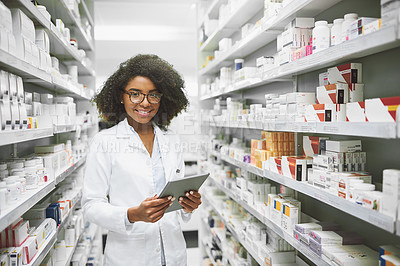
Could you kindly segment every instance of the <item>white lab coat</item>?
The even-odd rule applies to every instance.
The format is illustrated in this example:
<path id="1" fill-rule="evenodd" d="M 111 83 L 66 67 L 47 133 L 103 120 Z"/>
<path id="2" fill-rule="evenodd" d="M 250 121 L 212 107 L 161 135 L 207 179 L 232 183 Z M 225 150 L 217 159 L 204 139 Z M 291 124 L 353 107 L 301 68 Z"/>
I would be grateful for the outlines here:
<path id="1" fill-rule="evenodd" d="M 125 220 L 128 208 L 139 205 L 146 198 L 153 196 L 160 191 L 155 191 L 151 167 L 151 160 L 149 154 L 140 139 L 132 132 L 126 119 L 110 129 L 101 131 L 93 138 L 87 159 L 83 190 L 82 206 L 85 219 L 109 230 L 105 252 L 104 265 L 114 266 L 141 265 L 161 265 L 161 259 L 160 230 L 163 240 L 166 265 L 171 266 L 179 266 L 186 265 L 186 246 L 178 218 L 179 214 L 185 222 L 190 219 L 190 214 L 186 214 L 181 210 L 167 213 L 157 223 L 136 222 L 127 226 Z M 155 126 L 155 133 L 159 143 L 166 180 L 184 178 L 184 165 L 178 136 L 168 131 L 164 132 Z"/>

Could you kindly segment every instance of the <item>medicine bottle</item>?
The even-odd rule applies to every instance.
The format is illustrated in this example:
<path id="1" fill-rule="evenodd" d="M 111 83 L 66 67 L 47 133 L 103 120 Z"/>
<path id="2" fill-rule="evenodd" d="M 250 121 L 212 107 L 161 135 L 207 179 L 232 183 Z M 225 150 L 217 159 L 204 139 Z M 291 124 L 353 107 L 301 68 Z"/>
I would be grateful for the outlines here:
<path id="1" fill-rule="evenodd" d="M 26 193 L 26 181 L 25 177 L 21 177 L 20 175 L 19 180 L 20 184 L 21 182 L 21 192 L 22 194 Z"/>
<path id="2" fill-rule="evenodd" d="M 6 207 L 8 202 L 7 201 L 7 187 L 6 182 L 2 181 L 1 183 L 0 181 L 0 212 L 4 210 Z"/>
<path id="3" fill-rule="evenodd" d="M 354 13 L 349 13 L 344 16 L 344 20 L 342 24 L 341 37 L 341 42 L 347 41 L 349 38 L 350 31 L 350 27 L 351 23 L 358 19 L 358 14 Z"/>
<path id="4" fill-rule="evenodd" d="M 329 48 L 330 44 L 330 29 L 329 29 L 327 21 L 317 21 L 316 23 L 315 21 L 315 26 L 312 32 L 313 38 L 313 43 L 312 41 L 313 49 L 313 53 L 315 53 L 324 50 L 324 49 Z"/>
<path id="5" fill-rule="evenodd" d="M 43 185 L 46 181 L 47 183 L 47 174 L 46 176 L 45 171 L 43 163 L 43 159 L 41 158 L 36 158 L 35 160 L 37 169 L 37 173 L 38 177 L 39 185 Z"/>
<path id="6" fill-rule="evenodd" d="M 235 71 L 239 70 L 243 68 L 244 60 L 245 59 L 236 59 L 234 60 L 235 66 Z"/>
<path id="7" fill-rule="evenodd" d="M 340 18 L 339 19 L 335 19 L 333 22 L 333 25 L 331 31 L 331 44 L 329 45 L 334 46 L 338 44 L 341 43 L 341 36 L 342 24 L 344 20 L 345 19 Z"/>
<path id="8" fill-rule="evenodd" d="M 30 167 L 25 167 L 25 169 L 26 177 L 25 175 L 26 181 L 26 189 L 29 190 L 35 189 L 38 188 L 38 183 L 37 168 L 34 166 Z"/>
<path id="9" fill-rule="evenodd" d="M 18 200 L 18 196 L 17 185 L 13 178 L 10 176 L 5 179 L 7 187 L 7 202 L 10 204 Z"/>
<path id="10" fill-rule="evenodd" d="M 22 190 L 22 185 L 19 180 L 19 176 L 13 175 L 8 177 L 9 178 L 11 178 L 14 182 L 16 184 L 17 190 L 17 198 L 19 199 L 21 198 Z"/>

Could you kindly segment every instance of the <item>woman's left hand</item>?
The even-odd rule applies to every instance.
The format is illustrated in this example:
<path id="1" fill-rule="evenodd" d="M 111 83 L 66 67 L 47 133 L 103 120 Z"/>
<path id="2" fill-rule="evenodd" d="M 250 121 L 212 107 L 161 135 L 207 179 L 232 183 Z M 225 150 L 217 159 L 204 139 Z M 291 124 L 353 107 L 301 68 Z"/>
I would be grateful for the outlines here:
<path id="1" fill-rule="evenodd" d="M 180 205 L 184 208 L 183 209 L 186 213 L 190 213 L 197 209 L 200 204 L 202 203 L 201 199 L 201 195 L 199 192 L 195 191 L 191 191 L 186 193 L 186 197 L 180 197 L 179 200 Z"/>

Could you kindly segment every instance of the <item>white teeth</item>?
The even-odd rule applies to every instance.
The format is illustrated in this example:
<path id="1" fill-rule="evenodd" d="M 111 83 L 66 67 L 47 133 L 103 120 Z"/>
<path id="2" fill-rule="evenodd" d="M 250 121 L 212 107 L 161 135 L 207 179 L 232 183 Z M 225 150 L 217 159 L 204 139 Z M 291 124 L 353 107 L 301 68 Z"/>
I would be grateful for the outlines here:
<path id="1" fill-rule="evenodd" d="M 138 110 L 139 113 L 143 114 L 147 114 L 151 111 L 146 112 L 144 111 Z"/>

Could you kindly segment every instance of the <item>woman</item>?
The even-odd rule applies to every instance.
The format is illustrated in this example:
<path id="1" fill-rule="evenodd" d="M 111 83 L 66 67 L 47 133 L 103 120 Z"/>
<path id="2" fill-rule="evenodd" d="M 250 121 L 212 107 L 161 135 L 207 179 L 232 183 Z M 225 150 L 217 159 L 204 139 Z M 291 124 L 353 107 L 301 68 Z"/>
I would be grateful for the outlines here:
<path id="1" fill-rule="evenodd" d="M 112 128 L 99 132 L 93 139 L 87 159 L 82 201 L 84 217 L 89 221 L 109 230 L 105 252 L 104 265 L 116 266 L 137 265 L 186 265 L 186 247 L 178 219 L 179 214 L 185 222 L 189 220 L 192 212 L 201 204 L 201 194 L 195 191 L 191 191 L 181 198 L 158 198 L 156 194 L 160 192 L 169 179 L 184 178 L 184 165 L 178 137 L 165 129 L 174 117 L 188 106 L 188 101 L 183 91 L 184 83 L 181 77 L 170 64 L 154 55 L 138 55 L 121 64 L 118 70 L 108 78 L 101 91 L 94 99 L 100 113 L 104 119 L 118 124 Z M 175 212 L 164 213 L 174 200 L 178 200 L 184 209 Z"/>

